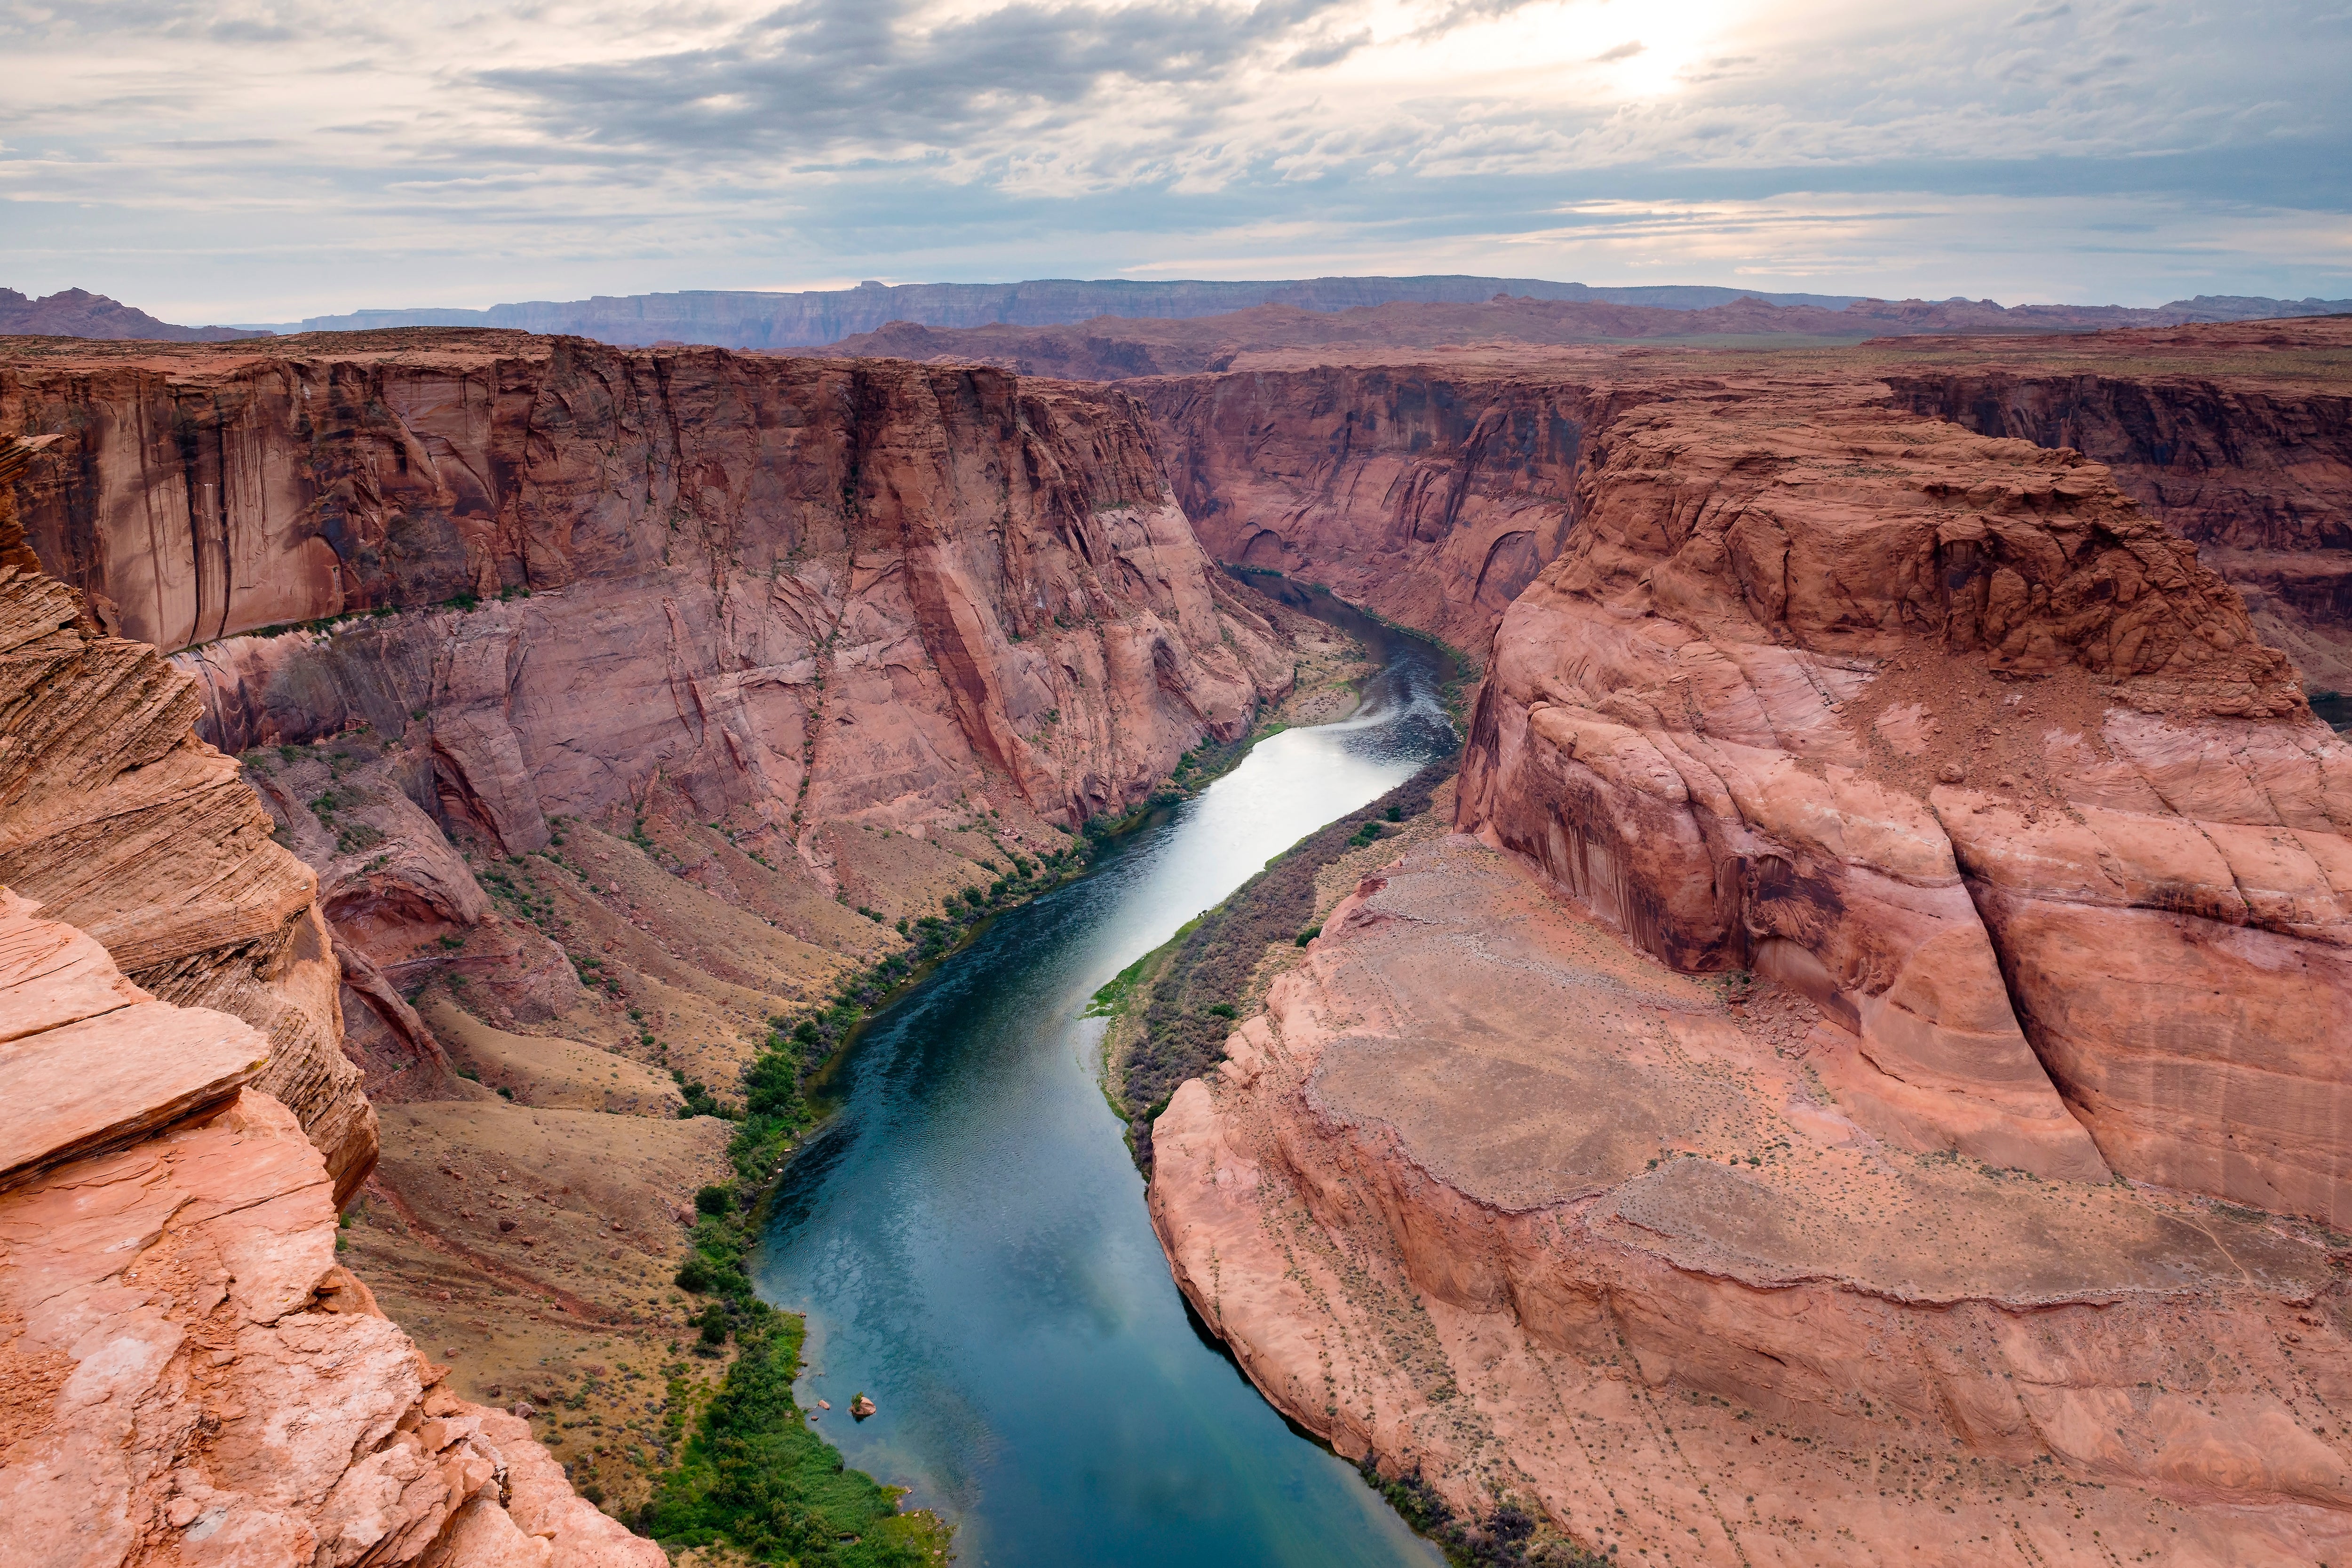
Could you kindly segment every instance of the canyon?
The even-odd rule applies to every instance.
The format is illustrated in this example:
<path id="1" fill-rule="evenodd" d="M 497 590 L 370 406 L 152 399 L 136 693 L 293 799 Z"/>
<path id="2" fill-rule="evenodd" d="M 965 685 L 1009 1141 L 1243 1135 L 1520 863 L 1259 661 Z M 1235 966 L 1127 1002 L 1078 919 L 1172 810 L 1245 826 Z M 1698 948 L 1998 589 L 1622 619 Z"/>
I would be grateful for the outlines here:
<path id="1" fill-rule="evenodd" d="M 144 994 L 233 1016 L 262 1037 L 246 1081 L 294 1116 L 331 1170 L 320 1231 L 401 1324 L 441 1351 L 431 1384 L 450 1399 L 525 1412 L 588 1500 L 640 1510 L 719 1367 L 667 1362 L 701 1307 L 673 1283 L 702 1189 L 726 1181 L 743 1069 L 776 1027 L 929 960 L 952 920 L 1055 882 L 1082 860 L 1078 826 L 1132 807 L 1199 748 L 1236 742 L 1313 658 L 1281 625 L 1301 620 L 1210 569 L 1122 399 L 1022 386 L 1003 374 L 629 354 L 586 344 L 459 333 L 374 339 L 339 357 L 17 340 L 0 392 L 18 442 L 5 605 L 20 687 L 9 717 L 6 885 L 111 952 Z"/>
<path id="2" fill-rule="evenodd" d="M 60 1127 L 0 1206 L 197 1170 L 211 1138 L 266 1151 L 220 1179 L 289 1195 L 302 1266 L 347 1268 L 225 1306 L 183 1268 L 152 1310 L 361 1319 L 383 1341 L 383 1433 L 424 1434 L 525 1391 L 583 1403 L 596 1425 L 483 1415 L 476 1436 L 379 1441 L 634 1501 L 665 1446 L 631 1380 L 651 1376 L 688 1304 L 667 1283 L 729 1125 L 715 1116 L 761 1037 L 916 947 L 924 921 L 1068 868 L 1087 824 L 1125 816 L 1210 748 L 1238 748 L 1335 654 L 1251 570 L 1328 584 L 1345 599 L 1461 651 L 1474 687 L 1458 777 L 1312 878 L 1313 914 L 1217 1016 L 1224 1053 L 1138 1140 L 1177 1285 L 1292 1420 L 1525 1560 L 2333 1562 L 2352 1549 L 2352 1197 L 2344 1175 L 2352 752 L 2315 716 L 2352 647 L 2340 588 L 2352 324 L 2335 319 L 2159 327 L 2081 336 L 1938 335 L 1853 345 L 1489 342 L 1388 308 L 1219 367 L 1052 383 L 986 361 L 988 338 L 901 344 L 922 362 L 626 349 L 514 332 L 421 329 L 194 345 L 0 344 L 0 428 L 26 437 L 4 557 L 10 699 L 0 872 L 45 1030 L 188 1034 L 191 1082 L 130 1085 L 103 1127 Z M 216 1517 L 145 1473 L 121 1485 L 140 1530 Z M 496 1506 L 562 1556 L 578 1499 Z M 75 1265 L 121 1314 L 134 1284 L 95 1253 Z M 89 1355 L 9 1319 L 9 1355 Z"/>

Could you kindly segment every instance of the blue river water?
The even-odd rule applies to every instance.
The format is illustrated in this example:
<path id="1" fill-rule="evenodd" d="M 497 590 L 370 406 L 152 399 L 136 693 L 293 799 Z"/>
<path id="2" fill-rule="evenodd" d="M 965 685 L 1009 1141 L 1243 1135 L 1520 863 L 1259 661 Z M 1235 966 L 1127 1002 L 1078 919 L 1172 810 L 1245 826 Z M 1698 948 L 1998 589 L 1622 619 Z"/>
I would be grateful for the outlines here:
<path id="1" fill-rule="evenodd" d="M 828 1079 L 838 1112 L 788 1168 L 755 1267 L 762 1296 L 809 1317 L 803 1405 L 831 1400 L 818 1428 L 860 1468 L 954 1521 L 963 1564 L 1160 1568 L 1330 1568 L 1442 1563 L 1354 1471 L 1271 1409 L 1189 1313 L 1149 1224 L 1143 1186 L 1097 1082 L 1104 1021 L 1081 1016 L 1093 992 L 1307 833 L 1379 795 L 1455 744 L 1438 700 L 1442 655 L 1286 583 L 1277 591 L 1355 631 L 1383 661 L 1355 718 L 1271 737 L 1211 787 L 1124 837 L 1087 878 L 1006 915 L 870 1023 Z M 877 1401 L 878 1414 L 854 1425 L 846 1407 L 859 1391 Z"/>

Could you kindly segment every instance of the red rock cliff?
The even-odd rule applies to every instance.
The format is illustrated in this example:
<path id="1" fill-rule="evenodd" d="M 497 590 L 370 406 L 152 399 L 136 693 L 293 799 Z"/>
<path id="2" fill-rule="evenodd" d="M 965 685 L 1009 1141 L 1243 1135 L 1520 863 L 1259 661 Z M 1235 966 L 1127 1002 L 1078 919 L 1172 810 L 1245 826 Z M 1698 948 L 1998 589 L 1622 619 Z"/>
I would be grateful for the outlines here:
<path id="1" fill-rule="evenodd" d="M 441 798 L 512 850 L 541 842 L 548 812 L 595 812 L 641 796 L 657 773 L 702 812 L 801 837 L 819 820 L 875 810 L 907 820 L 990 777 L 1069 820 L 1133 800 L 1203 736 L 1238 737 L 1262 692 L 1285 687 L 1290 666 L 1269 629 L 1208 566 L 1124 399 L 1071 395 L 996 372 L 626 350 L 516 334 L 425 331 L 290 340 L 212 350 L 26 353 L 0 373 L 0 419 L 29 432 L 65 432 L 25 483 L 26 526 L 43 558 L 84 592 L 109 629 L 177 650 L 207 688 L 207 731 L 233 749 L 368 722 L 387 735 L 427 724 Z M 361 612 L 334 628 L 270 639 L 238 633 Z"/>
<path id="2" fill-rule="evenodd" d="M 201 706 L 196 683 L 143 644 L 100 633 L 71 590 L 41 574 L 0 490 L 0 882 L 103 942 L 134 983 L 166 1001 L 220 1009 L 250 1024 L 267 1040 L 268 1063 L 256 1085 L 292 1109 L 326 1157 L 339 1204 L 354 1194 L 377 1159 L 377 1121 L 341 1047 L 339 978 L 312 870 L 270 838 L 271 823 L 229 759 L 190 732 Z M 23 470 L 31 452 L 16 443 L 0 456 L 0 486 Z"/>
<path id="3" fill-rule="evenodd" d="M 1433 633 L 1481 660 L 1502 611 L 1559 551 L 1570 529 L 1575 476 L 1586 429 L 1611 404 L 1575 382 L 1416 370 L 1328 367 L 1128 383 L 1161 427 L 1163 456 L 1181 500 L 1211 552 L 1223 562 L 1301 574 L 1391 617 Z"/>
<path id="4" fill-rule="evenodd" d="M 2236 595 L 2086 459 L 1914 419 L 1817 387 L 1656 403 L 1617 421 L 1593 447 L 1571 547 L 1507 614 L 1465 753 L 1462 821 L 1539 864 L 1554 884 L 1681 969 L 1753 967 L 1811 994 L 1853 1047 L 1827 1069 L 1854 1115 L 1887 1139 L 2079 1180 L 2123 1174 L 2339 1222 L 2352 1213 L 2336 1131 L 2352 1101 L 2342 1029 L 2351 992 L 2352 752 L 2304 707 L 2288 660 L 2260 643 Z"/>
<path id="5" fill-rule="evenodd" d="M 2047 364 L 2023 347 L 1989 355 L 1989 364 L 1893 369 L 1886 377 L 1900 406 L 1958 422 L 1983 435 L 2021 437 L 2044 447 L 2072 448 L 2108 466 L 2119 486 L 2175 531 L 2199 543 L 2206 562 L 2241 590 L 2264 638 L 2290 653 L 2315 686 L 2352 689 L 2352 396 L 2328 370 L 2352 343 L 2352 324 L 2324 321 L 2111 334 L 2070 350 L 2071 363 Z"/>

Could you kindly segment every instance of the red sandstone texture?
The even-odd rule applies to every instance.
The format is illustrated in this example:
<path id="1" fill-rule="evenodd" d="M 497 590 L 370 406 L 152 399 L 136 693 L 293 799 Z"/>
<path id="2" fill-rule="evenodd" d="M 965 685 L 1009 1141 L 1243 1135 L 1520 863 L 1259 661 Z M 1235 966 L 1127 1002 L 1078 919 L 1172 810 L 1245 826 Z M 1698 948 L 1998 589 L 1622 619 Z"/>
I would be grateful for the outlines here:
<path id="1" fill-rule="evenodd" d="M 311 870 L 271 838 L 271 821 L 239 778 L 238 765 L 189 731 L 201 709 L 196 684 L 142 643 L 100 634 L 72 591 L 40 573 L 0 491 L 0 882 L 98 939 L 136 984 L 168 1002 L 231 1013 L 263 1033 L 269 1060 L 255 1085 L 292 1108 L 326 1156 L 341 1201 L 357 1190 L 377 1158 L 376 1120 L 341 1047 L 339 977 Z M 0 486 L 22 470 L 30 453 L 17 443 L 0 458 Z"/>
<path id="2" fill-rule="evenodd" d="M 2341 1068 L 2352 879 L 2352 752 L 2305 709 L 2286 658 L 2259 643 L 2236 596 L 2087 460 L 1860 406 L 1842 411 L 1818 388 L 1799 410 L 1769 390 L 1728 405 L 1664 402 L 1614 425 L 1580 486 L 1581 524 L 1569 550 L 1507 614 L 1465 753 L 1463 821 L 1538 862 L 1560 887 L 1681 969 L 1752 967 L 1808 992 L 1860 1042 L 1847 1091 L 1880 1135 L 2071 1179 L 2122 1174 L 2338 1222 L 2352 1218 L 2333 1132 L 2352 1084 Z"/>
<path id="3" fill-rule="evenodd" d="M 1185 1293 L 1273 1403 L 1346 1455 L 1422 1479 L 1473 1516 L 1508 1498 L 1617 1561 L 1670 1563 L 2313 1563 L 2352 1551 L 2352 1351 L 2346 1286 L 2329 1232 L 2118 1184 L 2053 1180 L 1901 1148 L 1857 1123 L 1829 1065 L 1853 1051 L 1841 1028 L 1799 994 L 1678 976 L 1546 888 L 1525 863 L 1462 835 L 1412 849 L 1331 912 L 1305 964 L 1282 976 L 1214 1075 L 1185 1083 L 1155 1125 L 1151 1212 Z"/>
<path id="4" fill-rule="evenodd" d="M 108 628 L 186 655 L 208 691 L 207 731 L 231 749 L 331 732 L 363 720 L 389 735 L 426 713 L 443 791 L 511 852 L 543 843 L 547 812 L 595 813 L 641 795 L 658 773 L 708 818 L 736 812 L 797 840 L 818 821 L 871 810 L 914 819 L 988 776 L 1046 812 L 1074 819 L 1136 799 L 1199 739 L 1238 737 L 1263 693 L 1286 689 L 1290 664 L 1267 625 L 1220 583 L 1165 487 L 1131 406 L 1116 396 L 1073 397 L 992 371 L 780 361 L 706 351 L 652 353 L 503 333 L 410 332 L 107 356 L 89 348 L 19 355 L 0 373 L 0 419 L 30 432 L 66 431 L 25 483 L 26 528 L 44 560 L 85 594 Z M 400 615 L 294 637 L 238 638 L 257 627 L 398 608 Z"/>
<path id="5" fill-rule="evenodd" d="M 1537 1503 L 1578 1539 L 1678 1562 L 2051 1561 L 2333 1562 L 2347 1534 L 2341 1156 L 2352 996 L 2352 750 L 2308 713 L 2293 663 L 2263 642 L 2241 596 L 2097 461 L 1892 407 L 1877 357 L 1566 365 L 1549 394 L 1586 408 L 1563 547 L 1499 617 L 1463 763 L 1457 838 L 1366 883 L 1209 1080 L 1186 1086 L 1154 1129 L 1153 1211 L 1184 1289 L 1276 1404 L 1391 1474 L 1416 1468 L 1475 1512 L 1496 1489 Z M 1461 585 L 1406 554 L 1337 474 L 1350 443 L 1296 437 L 1261 412 L 1252 450 L 1215 476 L 1318 575 L 1425 580 L 1457 617 Z M 1179 395 L 1249 397 L 1270 375 L 1152 384 L 1145 394 L 1181 431 Z M 1291 428 L 1349 428 L 1348 399 L 1295 406 Z M 1481 389 L 1527 397 L 1538 377 L 1518 366 Z"/>
<path id="6" fill-rule="evenodd" d="M 0 1188 L 0 1560 L 96 1568 L 135 1563 L 233 1563 L 253 1568 L 419 1563 L 473 1568 L 662 1568 L 663 1553 L 579 1499 L 519 1417 L 462 1403 L 336 1258 L 337 1206 L 328 1165 L 286 1106 L 248 1086 L 267 1054 L 262 1036 L 229 1015 L 157 1002 L 123 977 L 96 942 L 0 890 L 0 1077 L 11 1111 Z"/>
<path id="7" fill-rule="evenodd" d="M 1432 632 L 1481 660 L 1501 613 L 1562 547 L 1572 523 L 1572 495 L 1585 433 L 1627 398 L 1599 379 L 1513 376 L 1399 366 L 1279 371 L 1136 382 L 1130 386 L 1161 427 L 1160 447 L 1179 497 L 1211 553 L 1229 563 L 1304 575 L 1398 621 Z"/>
<path id="8" fill-rule="evenodd" d="M 2068 344 L 2054 363 L 2046 344 L 1911 345 L 1911 355 L 1891 357 L 1885 378 L 1901 407 L 1958 422 L 1977 432 L 2075 449 L 2108 466 L 2120 487 L 2178 533 L 2199 543 L 2202 558 L 2241 591 L 2264 639 L 2288 652 L 2315 687 L 2352 689 L 2352 399 L 2342 371 L 2352 355 L 2352 321 L 2337 320 L 2101 335 Z"/>

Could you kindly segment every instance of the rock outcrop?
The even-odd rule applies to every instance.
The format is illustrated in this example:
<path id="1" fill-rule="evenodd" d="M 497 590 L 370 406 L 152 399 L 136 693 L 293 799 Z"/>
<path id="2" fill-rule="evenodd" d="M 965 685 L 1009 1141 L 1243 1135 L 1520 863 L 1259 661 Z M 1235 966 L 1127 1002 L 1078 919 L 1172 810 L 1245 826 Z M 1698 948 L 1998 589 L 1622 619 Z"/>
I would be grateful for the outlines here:
<path id="1" fill-rule="evenodd" d="M 1824 1011 L 1790 990 L 1679 976 L 1557 898 L 1521 860 L 1460 835 L 1423 846 L 1365 881 L 1239 1033 L 1217 1072 L 1182 1086 L 1154 1128 L 1153 1217 L 1186 1294 L 1271 1400 L 1343 1454 L 1419 1480 L 1476 1521 L 1507 1500 L 1616 1561 L 1764 1564 L 2046 1563 L 2312 1563 L 2352 1550 L 2352 1337 L 2331 1233 L 2110 1183 L 2054 1181 L 1890 1145 L 1851 1119 L 1826 1065 L 1851 1049 Z"/>
<path id="2" fill-rule="evenodd" d="M 1586 426 L 1608 414 L 1611 394 L 1574 381 L 1398 368 L 1329 368 L 1143 381 L 1129 385 L 1160 426 L 1163 457 L 1185 510 L 1216 559 L 1245 566 L 1301 574 L 1399 622 L 1426 630 L 1481 660 L 1502 612 L 1561 548 L 1572 523 L 1572 499 Z"/>
<path id="3" fill-rule="evenodd" d="M 1185 1290 L 1267 1394 L 1301 1423 L 1477 1515 L 1507 1497 L 1594 1545 L 1696 1562 L 1974 1562 L 2012 1547 L 2032 1561 L 2333 1562 L 2352 1532 L 2342 1253 L 2352 984 L 2352 750 L 2308 711 L 2294 664 L 2263 640 L 2240 595 L 2098 461 L 1913 413 L 1879 376 L 1894 352 L 1795 365 L 1765 358 L 1563 363 L 1553 376 L 1429 371 L 1445 387 L 1524 382 L 1553 400 L 1580 442 L 1562 548 L 1501 614 L 1463 758 L 1457 837 L 1367 879 L 1207 1077 L 1181 1088 L 1152 1131 L 1154 1215 Z M 1261 405 L 1223 490 L 1300 493 L 1286 427 L 1349 427 L 1349 399 Z M 1270 515 L 1310 576 L 1372 582 L 1340 506 Z M 1465 609 L 1462 577 L 1390 611 L 1433 630 Z M 1180 387 L 1245 395 L 1235 374 L 1145 387 L 1164 419 Z M 1361 371 L 1299 374 L 1327 392 Z"/>
<path id="4" fill-rule="evenodd" d="M 2328 321 L 2161 332 L 2111 333 L 2072 345 L 2055 365 L 2024 344 L 1971 355 L 1960 364 L 1891 368 L 1886 378 L 1902 407 L 1958 423 L 1983 435 L 2024 438 L 2052 448 L 2073 448 L 2107 466 L 2121 488 L 2177 533 L 2200 544 L 2201 559 L 2240 590 L 2264 640 L 2288 652 L 2315 687 L 2352 690 L 2352 401 L 2335 363 L 2352 343 L 2352 321 Z M 1922 356 L 1948 357 L 1922 344 Z"/>
<path id="5" fill-rule="evenodd" d="M 272 825 L 228 758 L 190 732 L 201 705 L 195 683 L 143 644 L 100 633 L 74 592 L 42 574 L 16 524 L 7 485 L 32 454 L 17 442 L 0 459 L 0 883 L 99 940 L 135 984 L 166 1002 L 234 1014 L 262 1034 L 269 1063 L 254 1084 L 294 1110 L 327 1159 L 339 1203 L 354 1193 L 377 1158 L 376 1120 L 341 1047 L 340 977 L 310 869 L 270 837 Z"/>
<path id="6" fill-rule="evenodd" d="M 95 1568 L 162 1562 L 286 1568 L 419 1563 L 457 1568 L 662 1568 L 663 1553 L 572 1493 L 563 1472 L 517 1416 L 461 1402 L 355 1278 L 337 1264 L 336 1185 L 324 1160 L 287 1107 L 252 1086 L 266 1070 L 267 1040 L 235 1016 L 155 1000 L 124 977 L 97 942 L 0 889 L 0 1084 L 10 1110 L 0 1170 L 0 1551 L 9 1563 Z"/>
<path id="7" fill-rule="evenodd" d="M 2074 1180 L 2122 1174 L 2341 1223 L 2352 1211 L 2336 1155 L 2352 1081 L 2338 1067 L 2352 868 L 2352 752 L 2306 712 L 2286 658 L 2259 643 L 2235 595 L 2085 459 L 1853 405 L 1817 387 L 1800 407 L 1765 392 L 1727 405 L 1662 401 L 1617 420 L 1581 481 L 1574 542 L 1507 615 L 1465 754 L 1462 822 L 1538 863 L 1558 886 L 1680 969 L 1753 969 L 1808 993 L 1856 1044 L 1836 1072 L 1855 1115 L 1885 1138 Z"/>

